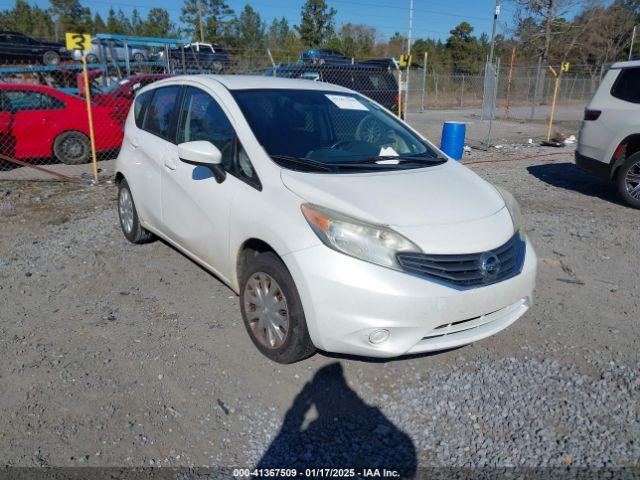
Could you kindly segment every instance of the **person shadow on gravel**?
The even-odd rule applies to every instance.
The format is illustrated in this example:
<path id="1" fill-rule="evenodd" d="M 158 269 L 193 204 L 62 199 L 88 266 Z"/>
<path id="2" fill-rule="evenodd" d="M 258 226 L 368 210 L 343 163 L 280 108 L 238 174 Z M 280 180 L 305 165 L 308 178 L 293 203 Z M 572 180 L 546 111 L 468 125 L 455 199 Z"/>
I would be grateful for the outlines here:
<path id="1" fill-rule="evenodd" d="M 368 405 L 347 385 L 341 364 L 335 362 L 319 370 L 311 380 L 296 397 L 291 407 L 286 414 L 280 431 L 258 463 L 257 468 L 295 468 L 301 473 L 307 468 L 321 468 L 356 469 L 356 475 L 363 469 L 396 470 L 403 478 L 415 476 L 417 469 L 417 459 L 415 446 L 409 436 L 397 428 L 378 408 Z"/>

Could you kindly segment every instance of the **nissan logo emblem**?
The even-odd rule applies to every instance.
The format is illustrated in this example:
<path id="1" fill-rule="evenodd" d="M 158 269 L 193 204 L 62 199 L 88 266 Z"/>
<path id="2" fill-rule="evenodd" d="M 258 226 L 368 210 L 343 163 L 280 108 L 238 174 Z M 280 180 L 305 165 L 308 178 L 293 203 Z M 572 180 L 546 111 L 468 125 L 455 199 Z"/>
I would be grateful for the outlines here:
<path id="1" fill-rule="evenodd" d="M 501 261 L 496 254 L 489 252 L 485 252 L 480 258 L 480 271 L 484 279 L 489 279 L 493 278 L 498 275 L 501 265 Z"/>

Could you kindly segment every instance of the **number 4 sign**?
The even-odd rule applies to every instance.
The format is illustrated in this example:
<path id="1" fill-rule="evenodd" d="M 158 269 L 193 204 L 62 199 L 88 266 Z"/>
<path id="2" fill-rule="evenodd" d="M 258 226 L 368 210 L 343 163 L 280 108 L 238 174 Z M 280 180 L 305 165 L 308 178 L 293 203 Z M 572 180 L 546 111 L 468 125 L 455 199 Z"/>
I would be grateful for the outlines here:
<path id="1" fill-rule="evenodd" d="M 66 39 L 66 48 L 71 51 L 76 50 L 87 51 L 91 49 L 91 39 L 90 35 L 86 34 L 71 33 L 67 32 L 65 35 Z"/>

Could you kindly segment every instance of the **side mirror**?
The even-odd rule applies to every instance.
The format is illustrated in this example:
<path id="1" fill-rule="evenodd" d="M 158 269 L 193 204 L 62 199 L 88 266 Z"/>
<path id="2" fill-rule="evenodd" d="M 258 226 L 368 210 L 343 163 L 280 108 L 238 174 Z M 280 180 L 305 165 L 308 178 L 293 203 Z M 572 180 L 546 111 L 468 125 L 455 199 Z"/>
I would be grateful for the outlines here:
<path id="1" fill-rule="evenodd" d="M 185 163 L 197 166 L 201 166 L 209 169 L 218 183 L 222 183 L 226 177 L 226 173 L 221 165 L 222 155 L 219 149 L 209 141 L 194 141 L 178 144 L 178 155 L 181 161 Z"/>

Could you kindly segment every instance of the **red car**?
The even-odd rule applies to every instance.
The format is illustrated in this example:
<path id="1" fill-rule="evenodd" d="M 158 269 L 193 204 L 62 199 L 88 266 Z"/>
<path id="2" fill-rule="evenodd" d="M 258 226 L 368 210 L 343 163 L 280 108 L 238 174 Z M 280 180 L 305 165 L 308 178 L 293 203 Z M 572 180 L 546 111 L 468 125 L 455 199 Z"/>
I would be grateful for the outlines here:
<path id="1" fill-rule="evenodd" d="M 18 159 L 42 158 L 55 156 L 58 160 L 66 164 L 80 164 L 88 161 L 91 153 L 86 103 L 84 99 L 58 91 L 50 87 L 22 84 L 0 84 L 0 153 Z M 96 147 L 97 152 L 118 149 L 122 143 L 123 132 L 117 109 L 94 104 L 92 108 Z"/>
<path id="2" fill-rule="evenodd" d="M 141 88 L 158 80 L 170 77 L 172 75 L 160 74 L 151 74 L 137 75 L 122 79 L 106 90 L 102 90 L 94 85 L 95 78 L 104 74 L 99 70 L 89 71 L 89 79 L 91 86 L 91 92 L 92 100 L 95 104 L 110 107 L 117 109 L 117 116 L 123 125 L 136 93 Z M 81 73 L 77 77 L 79 95 L 84 97 L 84 81 Z"/>

